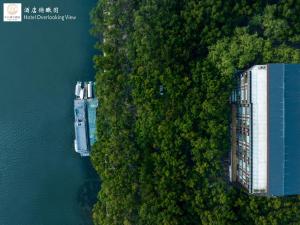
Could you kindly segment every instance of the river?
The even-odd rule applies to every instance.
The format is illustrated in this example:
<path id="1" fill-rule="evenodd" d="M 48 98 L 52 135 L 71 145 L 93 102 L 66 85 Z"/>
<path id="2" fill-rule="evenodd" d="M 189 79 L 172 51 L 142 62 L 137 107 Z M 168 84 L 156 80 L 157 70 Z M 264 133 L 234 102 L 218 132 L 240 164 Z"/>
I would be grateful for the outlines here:
<path id="1" fill-rule="evenodd" d="M 1 100 L 0 109 L 0 225 L 68 225 L 91 224 L 90 209 L 95 200 L 99 186 L 98 178 L 91 165 L 89 158 L 81 158 L 73 149 L 74 130 L 73 121 L 73 109 L 74 87 L 77 80 L 93 80 L 94 75 L 92 59 L 94 40 L 89 34 L 89 12 L 96 2 L 95 0 L 28 0 L 22 2 L 22 12 L 26 8 L 57 8 L 61 15 L 69 14 L 75 16 L 76 19 L 66 21 L 56 20 L 24 20 L 20 22 L 3 22 L 3 6 L 1 2 L 0 41 L 0 94 Z"/>

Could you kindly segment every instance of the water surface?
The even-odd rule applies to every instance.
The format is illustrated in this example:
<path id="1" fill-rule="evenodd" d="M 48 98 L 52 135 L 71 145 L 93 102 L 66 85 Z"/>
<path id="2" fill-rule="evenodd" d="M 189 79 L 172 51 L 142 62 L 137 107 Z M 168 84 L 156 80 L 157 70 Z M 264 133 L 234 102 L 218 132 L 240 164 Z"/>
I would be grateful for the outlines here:
<path id="1" fill-rule="evenodd" d="M 2 22 L 3 11 L 1 2 L 0 41 L 0 76 L 1 80 L 0 93 L 1 98 L 0 111 L 0 225 L 66 225 L 91 224 L 91 219 L 88 210 L 95 198 L 98 184 L 98 178 L 91 166 L 89 159 L 83 159 L 73 151 L 74 132 L 73 127 L 73 101 L 74 85 L 77 80 L 93 80 L 92 60 L 94 40 L 89 36 L 89 12 L 95 4 L 95 0 L 48 0 L 22 1 L 23 6 L 41 6 L 59 7 L 60 12 L 74 15 L 78 18 L 72 22 L 36 21 L 24 21 L 20 23 L 6 23 Z"/>

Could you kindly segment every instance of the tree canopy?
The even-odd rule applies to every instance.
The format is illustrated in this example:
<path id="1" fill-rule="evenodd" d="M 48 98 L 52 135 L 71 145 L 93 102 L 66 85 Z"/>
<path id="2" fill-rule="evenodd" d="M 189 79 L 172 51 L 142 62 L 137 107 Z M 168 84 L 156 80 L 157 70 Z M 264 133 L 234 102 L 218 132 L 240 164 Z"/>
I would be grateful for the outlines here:
<path id="1" fill-rule="evenodd" d="M 233 75 L 238 70 L 246 69 L 254 64 L 281 62 L 288 63 L 300 63 L 300 18 L 297 13 L 300 7 L 300 2 L 296 0 L 278 1 L 269 1 L 173 0 L 151 0 L 147 1 L 127 0 L 100 0 L 90 16 L 93 26 L 92 33 L 99 39 L 95 47 L 100 51 L 94 58 L 96 73 L 96 93 L 100 101 L 97 118 L 98 140 L 92 151 L 92 162 L 101 179 L 101 189 L 98 196 L 98 201 L 93 210 L 93 217 L 95 224 L 153 225 L 234 224 L 300 224 L 300 200 L 298 196 L 279 198 L 271 198 L 250 196 L 243 191 L 228 184 L 226 162 L 230 145 L 229 132 L 230 112 L 229 97 L 234 85 Z"/>

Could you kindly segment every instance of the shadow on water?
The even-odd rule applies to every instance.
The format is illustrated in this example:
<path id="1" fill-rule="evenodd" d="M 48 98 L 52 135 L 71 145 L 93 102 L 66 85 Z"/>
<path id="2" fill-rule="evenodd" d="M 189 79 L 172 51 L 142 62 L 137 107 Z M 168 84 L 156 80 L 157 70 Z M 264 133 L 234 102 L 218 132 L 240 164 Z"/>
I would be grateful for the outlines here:
<path id="1" fill-rule="evenodd" d="M 100 182 L 98 174 L 97 174 L 92 165 L 89 157 L 86 158 L 82 158 L 83 163 L 83 167 L 85 167 L 85 171 L 87 171 L 88 175 L 87 174 L 88 179 L 86 179 L 84 183 L 79 187 L 79 190 L 77 194 L 77 200 L 82 212 L 84 217 L 92 218 L 92 211 L 93 207 L 97 200 L 97 196 L 100 189 Z M 92 222 L 89 224 L 93 224 Z"/>

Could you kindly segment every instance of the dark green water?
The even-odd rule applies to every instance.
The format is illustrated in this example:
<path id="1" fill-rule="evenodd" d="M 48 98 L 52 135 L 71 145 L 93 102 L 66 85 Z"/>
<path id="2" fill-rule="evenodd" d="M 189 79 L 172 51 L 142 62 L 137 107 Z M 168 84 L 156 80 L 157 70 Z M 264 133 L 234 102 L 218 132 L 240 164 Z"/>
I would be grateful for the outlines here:
<path id="1" fill-rule="evenodd" d="M 0 90 L 1 101 L 0 108 L 0 225 L 66 225 L 91 224 L 91 219 L 88 209 L 95 199 L 99 185 L 97 176 L 91 166 L 89 159 L 83 159 L 73 151 L 74 132 L 73 127 L 73 103 L 74 85 L 77 80 L 93 80 L 92 60 L 94 40 L 89 36 L 89 12 L 95 4 L 95 0 L 43 0 L 35 1 L 22 1 L 23 5 L 59 7 L 60 11 L 78 16 L 74 22 L 32 21 L 24 21 L 20 23 L 6 23 L 2 22 L 3 13 L 2 2 L 0 8 L 0 78 L 1 83 Z"/>

